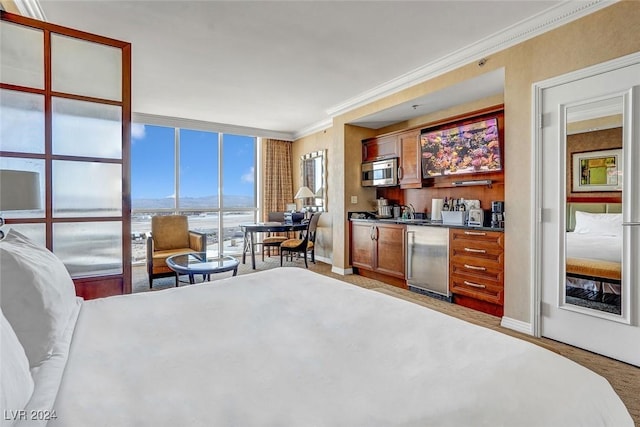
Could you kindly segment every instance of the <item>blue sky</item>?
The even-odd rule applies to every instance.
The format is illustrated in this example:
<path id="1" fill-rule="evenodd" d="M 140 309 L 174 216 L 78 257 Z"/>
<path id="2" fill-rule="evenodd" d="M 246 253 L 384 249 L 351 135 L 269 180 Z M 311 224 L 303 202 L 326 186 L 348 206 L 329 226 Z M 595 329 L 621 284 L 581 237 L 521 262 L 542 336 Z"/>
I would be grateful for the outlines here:
<path id="1" fill-rule="evenodd" d="M 166 127 L 132 124 L 131 172 L 132 199 L 147 198 L 166 198 L 174 195 L 174 129 Z M 180 129 L 180 196 L 185 197 L 202 197 L 216 195 L 218 184 L 218 133 Z M 253 196 L 254 190 L 255 137 L 224 134 L 223 143 L 223 194 L 230 195 Z"/>

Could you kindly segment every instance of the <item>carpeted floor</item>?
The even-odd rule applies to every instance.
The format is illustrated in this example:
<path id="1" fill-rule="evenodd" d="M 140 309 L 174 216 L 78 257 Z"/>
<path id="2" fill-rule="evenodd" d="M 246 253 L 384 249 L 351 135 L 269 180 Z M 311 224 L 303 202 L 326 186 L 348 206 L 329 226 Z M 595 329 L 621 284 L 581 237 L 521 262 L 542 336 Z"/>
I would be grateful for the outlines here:
<path id="1" fill-rule="evenodd" d="M 314 264 L 310 263 L 310 270 L 349 283 L 419 304 L 427 307 L 512 336 L 532 342 L 564 356 L 590 369 L 607 379 L 626 405 L 636 425 L 640 427 L 640 368 L 545 338 L 535 338 L 500 326 L 500 319 L 490 315 L 389 285 L 357 275 L 342 276 L 331 272 L 331 266 L 324 263 L 318 262 Z M 279 267 L 279 257 L 267 257 L 263 263 L 258 256 L 256 262 L 256 270 L 251 269 L 250 261 L 239 266 L 238 275 L 246 274 Z M 148 277 L 144 266 L 133 266 L 133 292 L 140 292 L 149 291 Z M 154 280 L 153 290 L 160 290 L 175 287 L 175 278 L 169 277 Z M 215 274 L 210 276 L 213 281 L 232 276 L 231 272 Z M 290 266 L 304 266 L 302 259 L 284 264 Z M 181 282 L 179 286 L 191 286 L 187 283 Z M 187 277 L 181 277 L 181 281 L 186 281 Z M 596 419 L 593 424 L 598 424 Z M 199 277 L 197 281 L 203 280 Z"/>

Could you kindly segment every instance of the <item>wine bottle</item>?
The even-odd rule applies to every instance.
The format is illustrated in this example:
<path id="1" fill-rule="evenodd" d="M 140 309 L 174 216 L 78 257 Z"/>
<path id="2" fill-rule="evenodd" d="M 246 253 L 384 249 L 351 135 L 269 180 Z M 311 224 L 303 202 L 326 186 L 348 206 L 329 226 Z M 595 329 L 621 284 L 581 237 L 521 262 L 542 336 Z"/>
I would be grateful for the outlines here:
<path id="1" fill-rule="evenodd" d="M 449 211 L 449 208 L 448 199 L 449 198 L 445 197 L 444 202 L 442 207 L 442 211 Z"/>

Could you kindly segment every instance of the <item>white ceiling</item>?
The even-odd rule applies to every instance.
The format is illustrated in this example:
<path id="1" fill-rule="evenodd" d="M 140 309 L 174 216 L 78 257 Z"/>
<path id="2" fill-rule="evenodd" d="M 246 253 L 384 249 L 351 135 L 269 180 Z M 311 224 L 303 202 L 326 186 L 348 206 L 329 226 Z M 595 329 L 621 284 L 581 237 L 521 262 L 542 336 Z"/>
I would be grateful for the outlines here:
<path id="1" fill-rule="evenodd" d="M 204 121 L 252 129 L 256 135 L 292 138 L 329 125 L 332 116 L 457 66 L 483 57 L 489 49 L 497 50 L 558 25 L 568 18 L 573 19 L 604 2 L 522 1 L 129 1 L 88 1 L 18 0 L 15 4 L 39 5 L 47 21 L 132 43 L 132 106 L 134 113 Z M 432 98 L 416 100 L 356 122 L 364 126 L 375 127 L 426 113 L 412 109 L 410 105 L 434 104 Z M 453 96 L 480 97 L 476 90 L 501 91 L 502 77 L 495 74 L 437 95 L 440 100 Z"/>

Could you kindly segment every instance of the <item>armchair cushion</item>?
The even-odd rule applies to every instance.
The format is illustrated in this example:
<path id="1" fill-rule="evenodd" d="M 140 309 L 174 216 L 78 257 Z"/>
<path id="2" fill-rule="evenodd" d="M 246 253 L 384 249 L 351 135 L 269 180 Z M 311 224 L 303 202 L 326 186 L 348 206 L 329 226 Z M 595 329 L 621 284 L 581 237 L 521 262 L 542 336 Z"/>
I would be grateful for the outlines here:
<path id="1" fill-rule="evenodd" d="M 186 247 L 182 248 L 160 251 L 155 251 L 152 256 L 153 272 L 154 274 L 165 273 L 169 273 L 173 271 L 166 265 L 166 259 L 171 256 L 180 254 L 185 253 L 189 253 L 194 252 L 194 248 Z"/>
<path id="2" fill-rule="evenodd" d="M 186 248 L 190 247 L 190 238 L 188 228 L 188 221 L 187 216 L 175 215 L 169 216 L 156 216 L 152 217 L 152 231 L 154 243 L 154 250 L 159 251 Z"/>
<path id="3" fill-rule="evenodd" d="M 173 215 L 169 216 L 156 216 L 152 217 L 151 229 L 151 235 L 147 240 L 147 268 L 150 288 L 154 278 L 169 276 L 175 274 L 166 264 L 166 258 L 172 255 L 181 254 L 191 252 L 206 252 L 206 234 L 188 230 L 188 217 L 180 215 Z"/>

